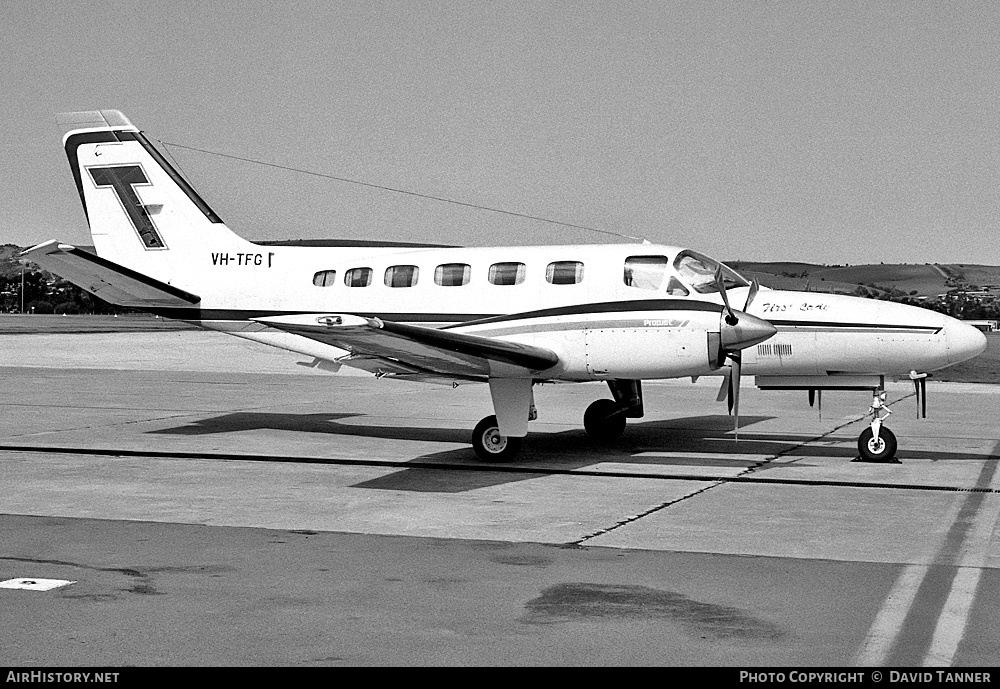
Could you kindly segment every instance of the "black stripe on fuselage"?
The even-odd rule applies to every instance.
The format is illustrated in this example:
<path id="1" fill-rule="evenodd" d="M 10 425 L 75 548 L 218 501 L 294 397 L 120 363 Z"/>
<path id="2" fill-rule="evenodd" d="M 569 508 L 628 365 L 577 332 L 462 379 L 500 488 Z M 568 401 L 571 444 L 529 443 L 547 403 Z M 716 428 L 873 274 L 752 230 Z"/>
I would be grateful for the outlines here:
<path id="1" fill-rule="evenodd" d="M 569 305 L 514 314 L 427 313 L 401 312 L 347 311 L 337 312 L 403 323 L 446 323 L 445 328 L 465 327 L 476 325 L 510 323 L 540 318 L 577 315 L 584 316 L 598 316 L 602 314 L 631 312 L 696 311 L 721 313 L 723 307 L 718 304 L 696 300 L 670 299 L 666 300 L 639 300 Z M 150 311 L 164 317 L 193 321 L 245 321 L 253 318 L 318 313 L 314 310 L 266 310 L 171 308 L 164 307 Z M 814 321 L 773 320 L 768 322 L 778 328 L 813 328 L 836 332 L 849 332 L 853 330 L 870 330 L 886 332 L 914 331 L 936 334 L 943 328 L 935 326 Z"/>
<path id="2" fill-rule="evenodd" d="M 411 313 L 395 313 L 352 310 L 335 312 L 382 319 L 395 322 L 420 322 L 449 323 L 448 327 L 501 323 L 538 318 L 571 315 L 596 315 L 608 313 L 654 311 L 690 311 L 721 312 L 722 305 L 694 300 L 642 300 L 638 301 L 608 302 L 592 304 L 580 304 L 513 314 Z M 231 320 L 236 321 L 264 317 L 321 313 L 314 310 L 271 310 L 163 308 L 153 312 L 161 316 L 184 320 Z"/>
<path id="3" fill-rule="evenodd" d="M 722 306 L 714 303 L 694 300 L 667 299 L 669 300 L 637 300 L 570 305 L 514 314 L 486 317 L 458 324 L 465 326 L 502 323 L 530 319 L 574 315 L 654 311 L 688 311 L 721 312 Z"/>
<path id="4" fill-rule="evenodd" d="M 936 334 L 942 330 L 942 326 L 870 323 L 786 320 L 770 320 L 769 322 L 777 328 L 813 328 L 837 331 L 847 331 L 858 329 L 892 332 L 907 330 L 925 332 L 929 334 Z"/>
<path id="5" fill-rule="evenodd" d="M 371 311 L 336 311 L 322 312 L 314 310 L 260 310 L 238 309 L 214 309 L 159 307 L 148 309 L 149 312 L 168 318 L 190 321 L 245 321 L 256 318 L 324 313 L 333 313 L 355 315 L 395 322 L 410 323 L 458 323 L 491 317 L 493 314 L 422 313 L 375 312 Z"/>
<path id="6" fill-rule="evenodd" d="M 693 300 L 640 300 L 638 301 L 608 302 L 592 304 L 580 304 L 539 310 L 515 314 L 426 313 L 410 313 L 362 311 L 357 310 L 336 312 L 399 322 L 416 322 L 449 323 L 448 327 L 501 323 L 538 318 L 572 315 L 596 315 L 610 313 L 656 311 L 690 311 L 721 312 L 721 305 Z M 237 321 L 264 317 L 320 313 L 314 310 L 271 310 L 162 308 L 154 312 L 161 316 L 184 320 L 202 320 Z"/>

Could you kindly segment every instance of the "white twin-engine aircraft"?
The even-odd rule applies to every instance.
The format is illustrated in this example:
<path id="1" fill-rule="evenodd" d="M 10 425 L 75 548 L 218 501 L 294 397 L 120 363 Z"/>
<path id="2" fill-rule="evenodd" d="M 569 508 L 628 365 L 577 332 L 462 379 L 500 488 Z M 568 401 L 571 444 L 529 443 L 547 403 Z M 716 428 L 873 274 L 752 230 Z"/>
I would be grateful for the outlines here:
<path id="1" fill-rule="evenodd" d="M 52 240 L 25 251 L 22 256 L 110 303 L 141 309 L 313 357 L 313 366 L 334 371 L 344 364 L 384 377 L 435 382 L 487 382 L 496 413 L 477 424 L 471 440 L 478 457 L 499 462 L 514 457 L 536 414 L 532 386 L 547 381 L 606 381 L 613 398 L 596 400 L 584 414 L 584 429 L 595 439 L 607 443 L 622 435 L 627 419 L 644 416 L 641 380 L 722 375 L 719 402 L 727 398 L 737 426 L 741 374 L 754 374 L 758 388 L 821 391 L 827 389 L 872 391 L 871 422 L 857 441 L 862 460 L 892 461 L 898 444 L 884 422 L 886 377 L 912 379 L 921 398 L 927 373 L 975 357 L 987 344 L 980 331 L 937 312 L 892 303 L 836 295 L 760 289 L 720 262 L 691 250 L 647 243 L 635 244 L 466 248 L 350 243 L 320 247 L 251 243 L 234 234 L 137 128 L 117 110 L 60 115 L 68 130 L 63 141 L 98 255 Z"/>

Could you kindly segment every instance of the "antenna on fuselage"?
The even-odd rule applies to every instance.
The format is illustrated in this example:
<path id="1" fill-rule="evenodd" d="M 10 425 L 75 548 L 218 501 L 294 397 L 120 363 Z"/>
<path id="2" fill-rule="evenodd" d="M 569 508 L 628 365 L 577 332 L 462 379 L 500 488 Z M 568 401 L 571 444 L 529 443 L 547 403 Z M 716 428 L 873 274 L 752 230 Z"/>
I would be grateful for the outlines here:
<path id="1" fill-rule="evenodd" d="M 614 231 L 591 227 L 513 211 L 461 201 L 444 197 L 401 189 L 350 178 L 322 173 L 310 170 L 277 164 L 255 159 L 227 154 L 216 151 L 165 141 L 151 137 L 164 147 L 173 147 L 219 157 L 312 176 L 415 197 L 430 200 L 537 221 L 603 234 L 646 244 L 650 244 L 649 240 Z"/>

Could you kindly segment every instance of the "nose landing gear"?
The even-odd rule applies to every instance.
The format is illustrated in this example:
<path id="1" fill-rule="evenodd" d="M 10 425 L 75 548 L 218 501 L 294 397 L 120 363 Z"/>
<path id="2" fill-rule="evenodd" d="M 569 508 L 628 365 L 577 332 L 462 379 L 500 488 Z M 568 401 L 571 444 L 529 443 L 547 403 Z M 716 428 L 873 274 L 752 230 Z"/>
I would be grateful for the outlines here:
<path id="1" fill-rule="evenodd" d="M 883 384 L 873 390 L 873 400 L 868 413 L 873 417 L 870 426 L 861 433 L 858 439 L 858 446 L 859 456 L 855 461 L 879 463 L 900 463 L 895 458 L 897 443 L 895 435 L 887 428 L 883 427 L 883 422 L 892 411 L 885 403 L 886 396 Z"/>

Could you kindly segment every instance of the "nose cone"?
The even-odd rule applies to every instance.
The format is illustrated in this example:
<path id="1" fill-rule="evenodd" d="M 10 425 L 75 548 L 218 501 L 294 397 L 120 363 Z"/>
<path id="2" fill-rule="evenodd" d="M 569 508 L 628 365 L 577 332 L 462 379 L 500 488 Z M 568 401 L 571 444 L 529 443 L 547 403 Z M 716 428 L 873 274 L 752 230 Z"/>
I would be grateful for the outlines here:
<path id="1" fill-rule="evenodd" d="M 987 341 L 985 334 L 976 328 L 955 319 L 949 318 L 944 327 L 947 345 L 948 357 L 950 364 L 955 364 L 976 357 L 986 349 Z"/>
<path id="2" fill-rule="evenodd" d="M 744 312 L 733 310 L 738 322 L 734 325 L 730 325 L 726 320 L 726 314 L 723 312 L 720 330 L 721 334 L 722 347 L 727 350 L 741 350 L 767 340 L 776 333 L 776 328 L 769 322 Z"/>

